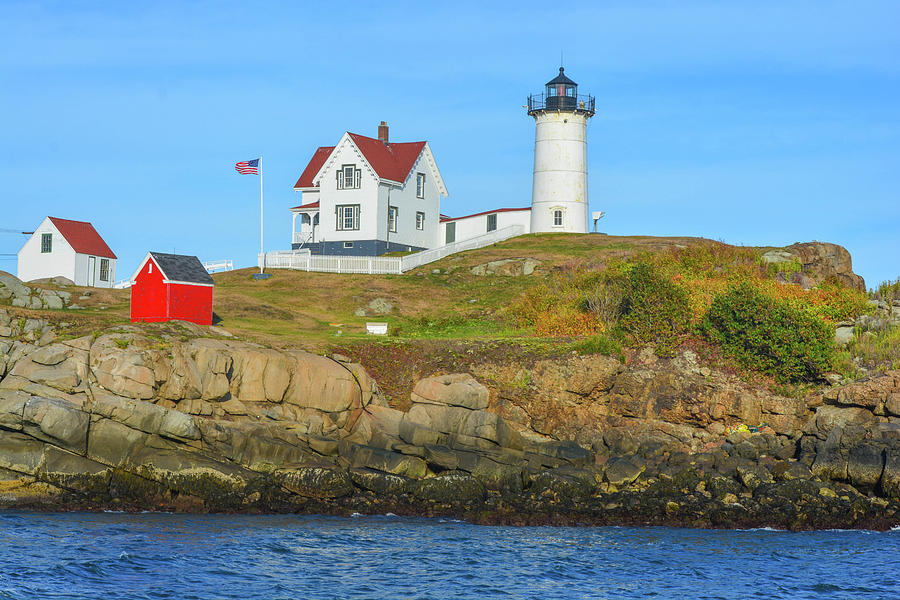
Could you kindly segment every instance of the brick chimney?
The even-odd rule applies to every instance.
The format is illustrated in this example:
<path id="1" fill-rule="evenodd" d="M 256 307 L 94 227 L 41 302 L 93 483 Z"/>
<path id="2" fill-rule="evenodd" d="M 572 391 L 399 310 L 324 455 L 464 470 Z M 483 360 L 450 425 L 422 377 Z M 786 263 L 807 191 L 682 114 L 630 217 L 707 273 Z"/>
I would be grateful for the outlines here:
<path id="1" fill-rule="evenodd" d="M 385 121 L 381 121 L 378 127 L 378 138 L 382 143 L 387 144 L 389 143 L 389 131 L 387 123 Z"/>

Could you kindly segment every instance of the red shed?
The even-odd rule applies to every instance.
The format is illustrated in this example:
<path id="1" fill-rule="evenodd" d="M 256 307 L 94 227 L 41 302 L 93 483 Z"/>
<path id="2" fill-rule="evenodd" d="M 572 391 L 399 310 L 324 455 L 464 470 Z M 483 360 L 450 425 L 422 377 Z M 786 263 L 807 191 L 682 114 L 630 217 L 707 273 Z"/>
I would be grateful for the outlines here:
<path id="1" fill-rule="evenodd" d="M 192 322 L 202 325 L 212 325 L 213 280 L 197 257 L 155 252 L 149 252 L 132 278 L 131 295 L 131 321 L 159 322 L 178 319 Z"/>

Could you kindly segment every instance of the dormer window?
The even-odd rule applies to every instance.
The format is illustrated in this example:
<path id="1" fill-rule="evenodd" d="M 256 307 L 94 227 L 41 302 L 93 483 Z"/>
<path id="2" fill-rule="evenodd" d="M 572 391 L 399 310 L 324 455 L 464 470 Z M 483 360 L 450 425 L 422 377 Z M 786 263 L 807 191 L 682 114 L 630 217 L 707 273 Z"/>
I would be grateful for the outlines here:
<path id="1" fill-rule="evenodd" d="M 416 178 L 416 197 L 425 199 L 425 173 L 417 173 Z"/>
<path id="2" fill-rule="evenodd" d="M 356 168 L 356 164 L 344 164 L 337 172 L 337 189 L 359 189 L 361 182 L 361 170 Z"/>

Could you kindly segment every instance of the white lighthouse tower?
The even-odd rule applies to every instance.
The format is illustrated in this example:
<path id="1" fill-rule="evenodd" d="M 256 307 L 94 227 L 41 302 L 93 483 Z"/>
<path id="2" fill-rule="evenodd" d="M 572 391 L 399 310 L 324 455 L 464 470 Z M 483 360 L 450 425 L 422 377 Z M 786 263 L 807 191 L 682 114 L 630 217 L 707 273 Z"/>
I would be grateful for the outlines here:
<path id="1" fill-rule="evenodd" d="M 528 96 L 528 114 L 535 118 L 536 125 L 531 223 L 531 232 L 556 232 L 587 233 L 589 220 L 588 197 L 586 128 L 588 119 L 594 115 L 594 96 L 577 96 L 577 84 L 564 74 L 564 68 L 560 66 L 558 76 L 546 83 L 545 93 Z"/>

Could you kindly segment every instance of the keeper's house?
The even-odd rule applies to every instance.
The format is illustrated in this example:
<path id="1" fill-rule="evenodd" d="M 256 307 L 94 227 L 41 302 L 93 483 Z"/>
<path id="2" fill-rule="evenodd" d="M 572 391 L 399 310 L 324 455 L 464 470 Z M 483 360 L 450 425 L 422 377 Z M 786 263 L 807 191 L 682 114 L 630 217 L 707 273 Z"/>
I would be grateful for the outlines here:
<path id="1" fill-rule="evenodd" d="M 302 193 L 302 204 L 291 209 L 293 216 L 293 249 L 309 249 L 312 254 L 374 256 L 395 251 L 417 251 L 443 245 L 440 209 L 441 198 L 448 193 L 427 141 L 394 143 L 389 141 L 387 124 L 383 121 L 378 128 L 378 139 L 347 132 L 341 138 L 337 146 L 318 147 L 293 188 Z"/>
<path id="2" fill-rule="evenodd" d="M 156 322 L 174 320 L 183 320 L 205 325 L 212 325 L 213 280 L 197 257 L 155 252 L 149 252 L 132 278 L 131 293 L 131 321 Z"/>
<path id="3" fill-rule="evenodd" d="M 108 288 L 113 286 L 115 281 L 117 257 L 89 222 L 76 221 L 47 216 L 18 252 L 17 277 L 24 281 L 61 276 L 70 279 L 76 285 Z"/>

